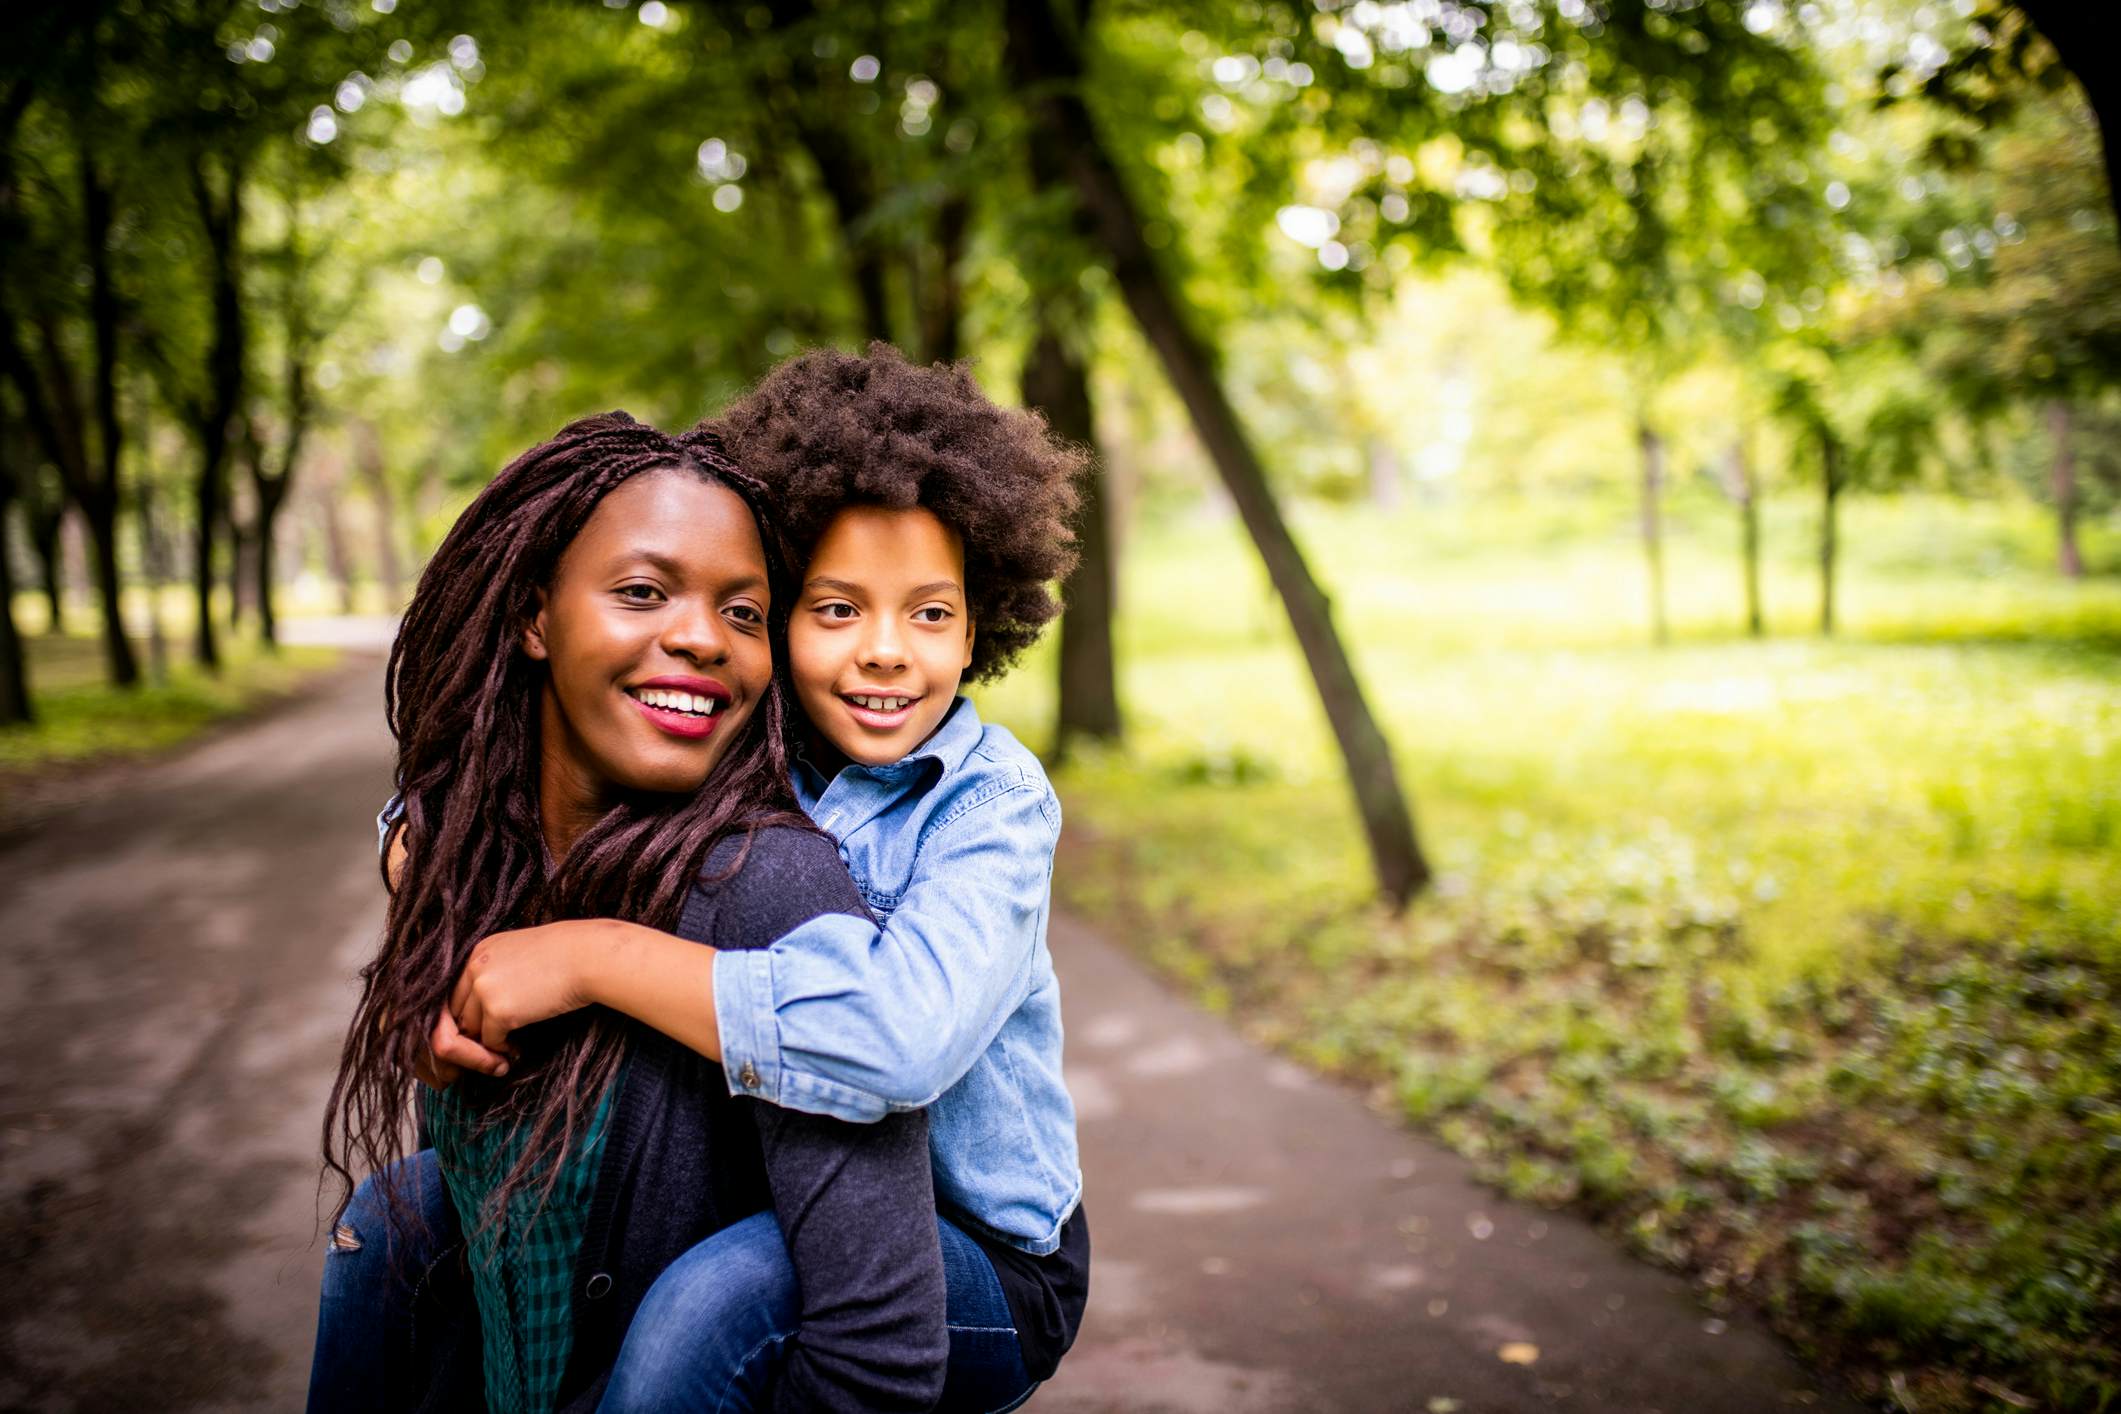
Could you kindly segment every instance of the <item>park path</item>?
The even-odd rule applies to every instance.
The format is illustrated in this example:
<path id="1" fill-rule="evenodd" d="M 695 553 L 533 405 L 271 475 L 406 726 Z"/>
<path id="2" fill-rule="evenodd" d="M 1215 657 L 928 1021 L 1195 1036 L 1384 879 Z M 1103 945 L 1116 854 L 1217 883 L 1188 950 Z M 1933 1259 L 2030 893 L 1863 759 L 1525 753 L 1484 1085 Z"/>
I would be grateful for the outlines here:
<path id="1" fill-rule="evenodd" d="M 298 1410 L 313 1330 L 318 1266 L 316 1132 L 359 966 L 381 926 L 370 813 L 389 783 L 378 661 L 362 659 L 301 702 L 157 764 L 104 772 L 0 851 L 0 1411 Z M 1752 1324 L 1710 1324 L 1680 1282 L 1630 1261 L 1577 1221 L 1508 1204 L 1470 1182 L 1462 1162 L 1371 1115 L 1351 1096 L 1259 1051 L 1161 989 L 1135 962 L 1065 918 L 1052 932 L 1070 1017 L 1069 1076 L 1080 1112 L 1095 1256 L 1091 1314 L 1076 1350 L 1031 1408 L 1054 1411 L 1406 1411 L 1625 1410 L 1631 1414 L 1843 1408 Z"/>

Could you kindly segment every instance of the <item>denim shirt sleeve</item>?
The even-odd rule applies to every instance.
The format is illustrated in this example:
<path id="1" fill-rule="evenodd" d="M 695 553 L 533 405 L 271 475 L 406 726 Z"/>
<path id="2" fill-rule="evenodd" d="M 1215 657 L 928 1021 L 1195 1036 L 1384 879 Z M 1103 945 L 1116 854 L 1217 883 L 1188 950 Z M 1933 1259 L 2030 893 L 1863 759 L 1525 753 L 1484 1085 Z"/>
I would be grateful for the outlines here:
<path id="1" fill-rule="evenodd" d="M 898 907 L 882 925 L 838 915 L 812 919 L 761 950 L 719 952 L 714 963 L 715 1007 L 730 1088 L 784 1107 L 861 1122 L 928 1105 L 969 1071 L 1028 992 L 1047 904 L 1060 822 L 1058 805 L 1044 781 L 1018 780 L 979 798 L 930 829 Z"/>
<path id="2" fill-rule="evenodd" d="M 386 855 L 391 831 L 403 816 L 404 809 L 401 795 L 393 794 L 376 817 L 379 856 Z"/>

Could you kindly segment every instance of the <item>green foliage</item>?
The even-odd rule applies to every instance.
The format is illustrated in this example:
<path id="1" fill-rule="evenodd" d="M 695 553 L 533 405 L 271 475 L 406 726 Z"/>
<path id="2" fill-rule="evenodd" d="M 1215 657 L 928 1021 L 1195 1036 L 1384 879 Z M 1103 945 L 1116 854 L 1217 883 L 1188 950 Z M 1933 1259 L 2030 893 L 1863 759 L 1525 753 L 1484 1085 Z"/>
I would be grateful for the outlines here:
<path id="1" fill-rule="evenodd" d="M 1122 624 L 1131 752 L 1072 765 L 1059 780 L 1071 821 L 1058 888 L 1201 995 L 1309 1062 L 1373 1083 L 1515 1194 L 1589 1208 L 1646 1255 L 1693 1272 L 1714 1299 L 1757 1303 L 1875 1387 L 1900 1370 L 1923 1409 L 1985 1409 L 1981 1381 L 2062 1407 L 2094 1407 L 2121 1378 L 2112 1272 L 2121 1247 L 2121 1050 L 2111 1016 L 2121 993 L 2121 878 L 2112 844 L 2121 807 L 2121 587 L 2110 577 L 2068 587 L 2047 573 L 2037 507 L 1908 496 L 1849 508 L 1848 642 L 1740 642 L 1738 595 L 1707 489 L 1677 498 L 1671 559 L 1676 646 L 1637 648 L 1635 575 L 1624 504 L 1548 499 L 1500 510 L 1309 511 L 1299 524 L 1322 561 L 1443 868 L 1433 893 L 1397 920 L 1369 906 L 1359 837 L 1291 649 L 1272 617 L 1249 607 L 1241 548 L 1226 525 L 1150 531 L 1134 547 Z M 1767 505 L 1767 598 L 1775 625 L 1808 619 L 1807 500 Z M 982 706 L 1038 740 L 1045 686 L 1033 671 L 988 689 Z M 2107 526 L 2092 553 L 2111 568 L 2121 548 Z"/>

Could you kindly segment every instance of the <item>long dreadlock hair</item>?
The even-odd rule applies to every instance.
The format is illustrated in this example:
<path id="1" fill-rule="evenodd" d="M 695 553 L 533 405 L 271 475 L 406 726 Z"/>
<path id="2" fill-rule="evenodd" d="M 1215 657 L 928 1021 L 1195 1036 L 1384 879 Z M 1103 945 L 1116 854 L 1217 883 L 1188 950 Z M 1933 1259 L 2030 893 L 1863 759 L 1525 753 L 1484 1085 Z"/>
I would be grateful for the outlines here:
<path id="1" fill-rule="evenodd" d="M 790 600 L 786 556 L 762 486 L 739 469 L 713 436 L 676 440 L 619 412 L 576 420 L 505 467 L 459 518 L 422 574 L 389 658 L 385 709 L 396 742 L 406 860 L 391 894 L 381 951 L 361 972 L 362 989 L 323 1123 L 325 1166 L 342 1186 L 338 1211 L 348 1202 L 357 1168 L 380 1175 L 395 1228 L 410 1214 L 388 1166 L 404 1153 L 412 1106 L 412 1068 L 473 947 L 489 933 L 565 918 L 611 916 L 672 930 L 693 880 L 716 842 L 775 822 L 807 826 L 788 785 L 781 674 L 694 795 L 628 794 L 553 864 L 544 846 L 538 807 L 538 703 L 547 668 L 520 651 L 520 637 L 563 554 L 603 498 L 631 476 L 680 469 L 733 491 L 750 509 L 765 549 L 770 588 L 769 639 L 776 667 L 783 663 Z M 540 1025 L 505 1083 L 463 1078 L 483 1104 L 479 1123 L 529 1129 L 522 1155 L 484 1206 L 490 1222 L 535 1181 L 549 1194 L 563 1153 L 580 1138 L 624 1052 L 623 1018 L 590 1008 Z"/>

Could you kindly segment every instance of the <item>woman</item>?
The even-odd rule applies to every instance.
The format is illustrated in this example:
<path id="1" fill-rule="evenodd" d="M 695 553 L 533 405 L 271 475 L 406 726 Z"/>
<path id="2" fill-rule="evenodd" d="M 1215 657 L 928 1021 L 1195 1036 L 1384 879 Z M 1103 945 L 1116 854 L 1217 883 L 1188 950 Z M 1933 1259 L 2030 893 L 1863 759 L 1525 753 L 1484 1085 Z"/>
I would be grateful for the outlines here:
<path id="1" fill-rule="evenodd" d="M 326 1119 L 327 1162 L 349 1184 L 356 1164 L 377 1175 L 334 1230 L 311 1407 L 391 1407 L 457 1397 L 468 1347 L 445 1341 L 420 1355 L 443 1363 L 395 1369 L 389 1352 L 368 1348 L 330 1265 L 375 1243 L 415 1252 L 421 1189 L 431 1169 L 392 1167 L 413 1116 L 411 1075 L 425 1061 L 429 1020 L 443 1007 L 476 943 L 493 932 L 566 917 L 619 916 L 726 948 L 761 947 L 808 918 L 861 909 L 831 844 L 793 808 L 782 749 L 784 708 L 772 675 L 787 600 L 754 487 L 710 442 L 682 445 L 617 413 L 572 424 L 504 470 L 462 516 L 424 573 L 392 654 L 387 700 L 405 803 L 385 939 L 369 966 Z M 778 1222 L 799 1275 L 802 1322 L 772 1393 L 787 1408 L 924 1408 L 939 1395 L 948 1343 L 924 1117 L 852 1125 L 732 1098 L 711 1062 L 624 1017 L 628 992 L 659 980 L 622 964 L 601 971 L 589 1006 L 524 1033 L 509 1075 L 428 1093 L 420 1113 L 465 1236 L 478 1316 L 480 1383 L 493 1410 L 594 1409 L 632 1319 L 658 1273 L 708 1236 L 745 1220 Z"/>

